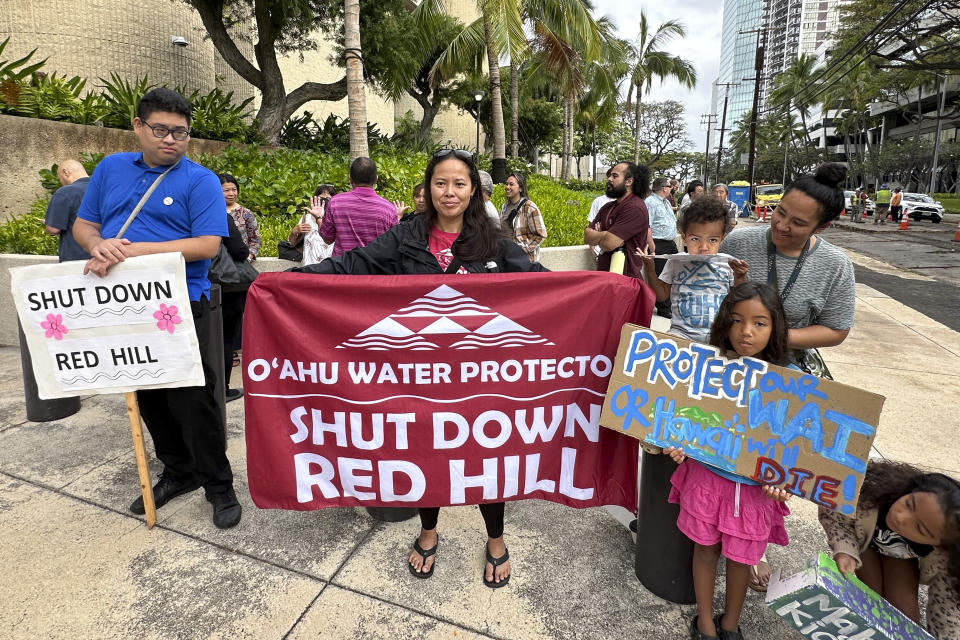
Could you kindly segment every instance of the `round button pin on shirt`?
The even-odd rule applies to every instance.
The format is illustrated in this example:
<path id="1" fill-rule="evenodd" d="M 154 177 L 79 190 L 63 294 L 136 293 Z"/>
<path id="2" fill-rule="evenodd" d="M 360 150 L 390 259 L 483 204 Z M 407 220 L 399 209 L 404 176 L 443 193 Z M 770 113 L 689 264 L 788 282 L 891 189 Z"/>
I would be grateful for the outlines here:
<path id="1" fill-rule="evenodd" d="M 163 203 L 168 206 L 173 204 L 173 198 L 169 196 L 168 196 L 163 199 Z"/>

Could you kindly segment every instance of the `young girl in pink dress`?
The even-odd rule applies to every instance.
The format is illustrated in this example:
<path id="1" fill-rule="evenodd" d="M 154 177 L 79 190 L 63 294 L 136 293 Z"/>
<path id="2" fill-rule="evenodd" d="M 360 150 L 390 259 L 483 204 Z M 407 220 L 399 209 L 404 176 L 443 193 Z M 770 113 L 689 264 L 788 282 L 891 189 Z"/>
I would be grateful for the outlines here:
<path id="1" fill-rule="evenodd" d="M 695 640 L 741 640 L 739 620 L 748 587 L 750 567 L 758 563 L 768 542 L 784 546 L 789 542 L 783 522 L 789 511 L 784 502 L 790 495 L 782 489 L 761 485 L 753 481 L 686 458 L 681 448 L 669 448 L 665 450 L 679 466 L 671 478 L 669 501 L 680 505 L 677 527 L 694 542 L 693 574 L 698 613 L 691 623 L 691 637 Z M 787 322 L 778 293 L 771 285 L 751 281 L 734 286 L 721 304 L 711 329 L 710 343 L 725 352 L 732 352 L 741 357 L 747 356 L 784 366 L 787 361 Z M 717 565 L 721 555 L 726 558 L 726 583 L 725 610 L 714 618 L 713 602 Z"/>

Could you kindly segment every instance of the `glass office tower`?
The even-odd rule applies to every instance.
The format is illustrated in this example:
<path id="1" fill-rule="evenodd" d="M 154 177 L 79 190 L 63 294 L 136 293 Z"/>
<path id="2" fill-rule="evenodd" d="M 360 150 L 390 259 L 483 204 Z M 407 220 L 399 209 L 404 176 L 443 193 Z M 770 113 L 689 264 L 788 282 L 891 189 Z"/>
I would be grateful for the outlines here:
<path id="1" fill-rule="evenodd" d="M 725 0 L 723 10 L 722 39 L 720 49 L 720 62 L 718 84 L 731 83 L 739 83 L 739 86 L 729 86 L 729 97 L 726 124 L 725 146 L 728 145 L 730 131 L 742 117 L 744 113 L 752 108 L 754 85 L 753 79 L 757 42 L 757 33 L 740 33 L 741 31 L 758 29 L 763 26 L 764 10 L 764 0 Z M 713 110 L 717 117 L 717 128 L 719 128 L 723 112 L 723 105 L 726 87 L 718 85 L 715 95 Z M 717 136 L 711 136 L 711 140 L 718 140 Z"/>

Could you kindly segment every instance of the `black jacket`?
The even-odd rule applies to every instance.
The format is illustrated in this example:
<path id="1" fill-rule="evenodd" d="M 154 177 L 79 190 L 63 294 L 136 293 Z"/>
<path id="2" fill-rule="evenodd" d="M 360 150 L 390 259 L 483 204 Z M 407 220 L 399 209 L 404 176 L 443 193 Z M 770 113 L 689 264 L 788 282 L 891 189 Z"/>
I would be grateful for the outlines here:
<path id="1" fill-rule="evenodd" d="M 424 226 L 426 222 L 422 215 L 413 220 L 396 225 L 365 247 L 358 247 L 335 258 L 330 258 L 309 266 L 293 268 L 289 271 L 324 274 L 384 275 L 409 274 L 439 274 L 443 273 L 435 257 L 430 253 Z M 500 237 L 498 256 L 486 261 L 465 262 L 461 265 L 471 273 L 524 272 L 535 272 L 550 271 L 537 262 L 531 262 L 525 252 L 507 237 Z"/>

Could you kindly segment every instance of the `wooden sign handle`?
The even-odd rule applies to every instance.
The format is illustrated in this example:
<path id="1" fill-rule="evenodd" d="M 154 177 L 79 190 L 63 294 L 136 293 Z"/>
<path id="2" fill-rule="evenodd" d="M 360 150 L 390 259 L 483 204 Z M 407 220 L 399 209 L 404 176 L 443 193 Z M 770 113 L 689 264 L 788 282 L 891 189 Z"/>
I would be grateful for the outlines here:
<path id="1" fill-rule="evenodd" d="M 139 410 L 135 392 L 126 392 L 125 396 L 129 421 L 134 445 L 137 468 L 143 500 L 147 527 L 151 529 L 156 523 L 156 512 L 146 451 L 144 442 Z"/>

